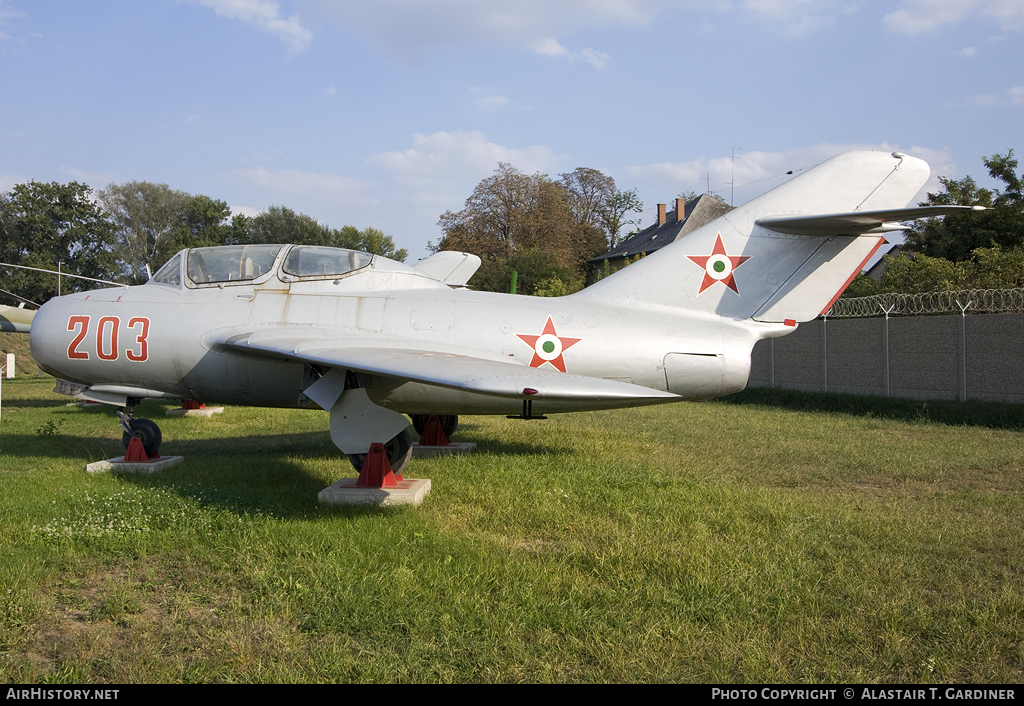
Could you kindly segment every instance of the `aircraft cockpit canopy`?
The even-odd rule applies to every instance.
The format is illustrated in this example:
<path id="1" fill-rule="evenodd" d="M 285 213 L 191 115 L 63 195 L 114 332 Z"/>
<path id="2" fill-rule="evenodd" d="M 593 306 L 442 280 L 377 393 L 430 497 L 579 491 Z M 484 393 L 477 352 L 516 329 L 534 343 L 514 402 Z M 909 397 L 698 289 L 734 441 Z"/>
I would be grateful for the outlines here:
<path id="1" fill-rule="evenodd" d="M 236 285 L 256 282 L 270 276 L 283 248 L 289 248 L 283 258 L 278 275 L 285 282 L 312 279 L 337 278 L 371 265 L 375 255 L 350 249 L 315 246 L 260 245 L 205 246 L 181 251 L 168 260 L 153 276 L 149 282 L 178 287 L 182 286 L 183 272 L 187 277 L 186 284 L 190 287 Z"/>
<path id="2" fill-rule="evenodd" d="M 341 248 L 314 246 L 293 246 L 287 255 L 281 268 L 283 273 L 301 278 L 312 277 L 340 276 L 364 267 L 371 263 L 373 255 L 363 252 Z"/>
<path id="3" fill-rule="evenodd" d="M 178 253 L 164 264 L 153 276 L 151 281 L 162 284 L 176 286 L 181 286 L 181 281 L 180 266 L 181 254 Z"/>
<path id="4" fill-rule="evenodd" d="M 196 284 L 219 283 L 236 283 L 254 280 L 269 272 L 272 268 L 282 245 L 236 245 L 201 248 L 189 250 L 187 258 L 187 273 L 190 280 Z"/>

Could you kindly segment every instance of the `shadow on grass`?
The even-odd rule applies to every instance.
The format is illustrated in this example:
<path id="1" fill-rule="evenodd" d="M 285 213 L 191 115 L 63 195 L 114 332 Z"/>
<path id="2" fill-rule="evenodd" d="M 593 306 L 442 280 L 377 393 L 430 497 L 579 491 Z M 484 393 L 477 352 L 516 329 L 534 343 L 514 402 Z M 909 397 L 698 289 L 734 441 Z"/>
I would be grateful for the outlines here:
<path id="1" fill-rule="evenodd" d="M 976 426 L 1001 429 L 1024 430 L 1024 405 L 973 401 L 962 402 L 938 400 L 920 401 L 881 397 L 762 388 L 749 388 L 739 393 L 720 398 L 713 403 L 774 407 L 793 411 L 838 413 L 895 420 L 916 423 L 931 423 L 958 426 Z"/>
<path id="2" fill-rule="evenodd" d="M 184 463 L 154 474 L 116 473 L 118 482 L 141 487 L 165 489 L 184 497 L 240 515 L 269 511 L 279 517 L 299 519 L 316 516 L 324 511 L 347 516 L 382 512 L 374 506 L 336 510 L 317 506 L 317 493 L 338 479 L 358 476 L 357 472 L 347 458 L 331 442 L 327 431 L 255 436 L 173 441 L 164 444 L 160 451 L 164 456 L 185 455 Z M 123 455 L 123 448 L 118 441 L 57 433 L 51 435 L 29 434 L 4 435 L 4 454 L 10 457 L 28 457 L 65 460 L 79 465 L 83 474 L 87 463 Z"/>
<path id="3" fill-rule="evenodd" d="M 324 431 L 195 439 L 167 440 L 160 451 L 165 456 L 185 456 L 185 463 L 155 474 L 115 474 L 119 482 L 140 487 L 162 488 L 184 497 L 240 515 L 271 511 L 276 516 L 289 519 L 311 519 L 326 514 L 350 517 L 395 511 L 374 506 L 318 506 L 316 499 L 318 492 L 341 478 L 355 478 L 359 473 L 332 442 L 328 431 Z M 72 465 L 80 462 L 82 471 L 87 463 L 123 455 L 123 448 L 116 440 L 61 433 L 58 426 L 52 434 L 4 434 L 4 455 L 15 457 L 68 460 Z M 515 457 L 543 456 L 560 451 L 550 445 L 475 439 L 484 453 Z M 416 477 L 415 461 L 404 471 L 407 476 Z"/>

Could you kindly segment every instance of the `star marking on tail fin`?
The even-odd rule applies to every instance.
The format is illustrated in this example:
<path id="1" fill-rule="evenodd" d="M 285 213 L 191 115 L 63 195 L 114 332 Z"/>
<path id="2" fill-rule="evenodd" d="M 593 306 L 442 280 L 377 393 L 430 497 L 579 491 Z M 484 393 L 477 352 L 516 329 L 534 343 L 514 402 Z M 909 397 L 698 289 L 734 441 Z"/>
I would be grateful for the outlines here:
<path id="1" fill-rule="evenodd" d="M 706 271 L 698 293 L 700 294 L 717 282 L 721 282 L 738 294 L 739 292 L 733 274 L 734 270 L 750 258 L 749 256 L 729 256 L 727 253 L 720 232 L 710 256 L 688 256 L 689 259 Z"/>

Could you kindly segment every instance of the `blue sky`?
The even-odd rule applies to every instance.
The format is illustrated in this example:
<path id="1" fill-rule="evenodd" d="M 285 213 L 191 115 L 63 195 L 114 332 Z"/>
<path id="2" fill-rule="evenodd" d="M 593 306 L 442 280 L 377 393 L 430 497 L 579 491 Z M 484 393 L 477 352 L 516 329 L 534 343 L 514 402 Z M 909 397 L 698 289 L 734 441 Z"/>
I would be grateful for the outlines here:
<path id="1" fill-rule="evenodd" d="M 441 235 L 436 223 L 443 211 L 460 209 L 475 185 L 502 162 L 555 176 L 583 165 L 603 170 L 623 189 L 637 188 L 651 222 L 657 202 L 669 202 L 682 191 L 711 189 L 740 203 L 781 182 L 784 176 L 849 148 L 897 149 L 927 159 L 935 177 L 972 175 L 989 185 L 981 157 L 1024 146 L 1024 0 L 439 0 L 170 0 L 86 2 L 67 0 L 0 0 L 0 191 L 26 180 L 81 181 L 99 189 L 112 182 L 147 180 L 225 200 L 235 211 L 252 214 L 271 205 L 286 205 L 332 226 L 380 227 L 416 259 Z"/>

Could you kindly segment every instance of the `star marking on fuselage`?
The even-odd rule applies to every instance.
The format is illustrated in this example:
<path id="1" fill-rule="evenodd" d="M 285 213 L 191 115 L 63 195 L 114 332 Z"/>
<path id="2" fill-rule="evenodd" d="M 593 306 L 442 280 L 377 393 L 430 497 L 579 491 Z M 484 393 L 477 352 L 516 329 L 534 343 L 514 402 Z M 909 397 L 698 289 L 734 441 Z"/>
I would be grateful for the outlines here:
<path id="1" fill-rule="evenodd" d="M 702 293 L 716 282 L 721 282 L 738 294 L 739 294 L 733 274 L 734 269 L 751 258 L 747 256 L 728 256 L 722 238 L 719 232 L 711 256 L 688 256 L 689 259 L 704 269 L 705 273 L 698 294 Z"/>
<path id="2" fill-rule="evenodd" d="M 562 353 L 583 339 L 579 338 L 559 337 L 556 332 L 551 316 L 549 316 L 541 335 L 516 334 L 522 341 L 533 348 L 534 354 L 529 367 L 540 367 L 547 362 L 561 372 L 566 372 L 566 368 Z"/>

